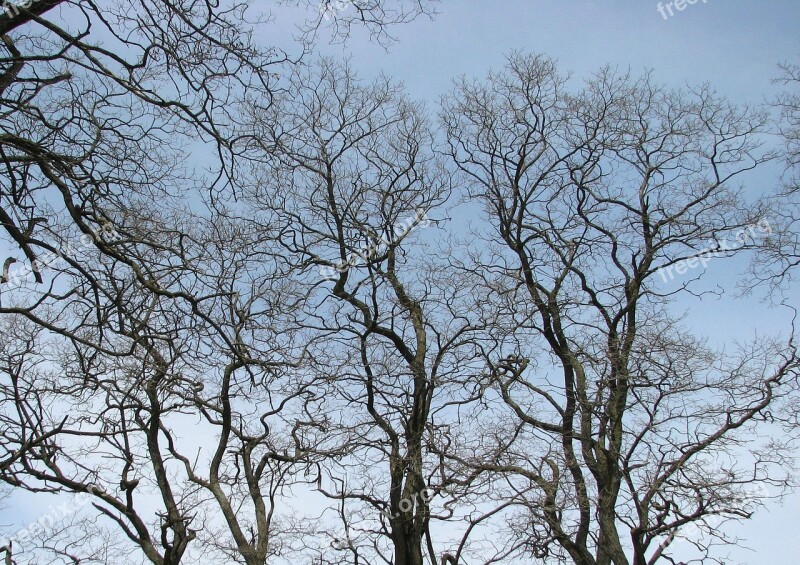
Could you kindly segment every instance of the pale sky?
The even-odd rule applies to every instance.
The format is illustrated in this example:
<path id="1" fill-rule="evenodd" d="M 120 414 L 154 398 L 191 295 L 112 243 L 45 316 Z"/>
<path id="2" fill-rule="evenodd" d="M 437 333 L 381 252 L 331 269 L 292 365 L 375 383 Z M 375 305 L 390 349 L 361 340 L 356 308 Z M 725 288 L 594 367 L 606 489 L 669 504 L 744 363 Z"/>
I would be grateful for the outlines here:
<path id="1" fill-rule="evenodd" d="M 665 20 L 658 10 L 658 1 L 648 0 L 441 0 L 434 20 L 423 19 L 392 29 L 397 41 L 385 50 L 358 32 L 345 44 L 317 44 L 317 52 L 337 57 L 350 56 L 353 66 L 364 79 L 381 72 L 403 82 L 412 96 L 425 101 L 435 116 L 437 99 L 449 90 L 452 79 L 462 74 L 481 78 L 491 67 L 500 68 L 506 54 L 513 50 L 543 53 L 559 60 L 561 71 L 571 71 L 579 81 L 608 63 L 638 73 L 651 68 L 657 80 L 671 87 L 708 82 L 737 103 L 759 103 L 774 96 L 777 90 L 769 82 L 778 75 L 777 63 L 789 60 L 800 62 L 800 0 L 699 0 Z M 800 495 L 794 495 L 781 505 L 771 505 L 732 533 L 746 539 L 751 550 L 731 549 L 729 563 L 770 564 L 778 565 L 799 563 L 800 541 L 797 531 L 800 514 Z M 708 301 L 692 307 L 688 317 L 698 333 L 747 338 L 758 332 L 770 332 L 787 318 L 784 313 L 766 308 L 754 299 L 730 309 Z M 281 16 L 293 11 L 275 10 L 276 22 L 264 28 L 264 41 L 290 51 L 297 21 Z M 746 178 L 754 186 L 769 190 L 776 182 L 774 167 Z M 15 522 L 23 524 L 43 509 L 18 504 L 24 497 L 15 500 Z M 714 264 L 708 266 L 710 278 L 733 280 L 734 269 Z M 275 0 L 251 0 L 254 8 L 273 9 Z"/>

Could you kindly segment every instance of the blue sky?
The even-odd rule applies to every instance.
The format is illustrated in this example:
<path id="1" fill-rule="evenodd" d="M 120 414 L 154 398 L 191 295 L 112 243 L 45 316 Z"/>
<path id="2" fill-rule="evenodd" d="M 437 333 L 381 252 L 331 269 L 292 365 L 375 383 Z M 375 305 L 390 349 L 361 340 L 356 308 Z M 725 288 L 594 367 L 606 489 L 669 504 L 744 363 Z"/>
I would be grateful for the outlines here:
<path id="1" fill-rule="evenodd" d="M 432 21 L 422 19 L 393 31 L 398 40 L 387 52 L 362 37 L 356 37 L 344 46 L 319 46 L 321 51 L 332 54 L 349 54 L 357 68 L 368 74 L 382 70 L 403 81 L 414 96 L 432 101 L 448 89 L 451 78 L 460 74 L 481 75 L 489 67 L 502 65 L 504 54 L 514 49 L 545 53 L 558 59 L 562 66 L 582 78 L 607 63 L 636 71 L 652 67 L 661 81 L 673 85 L 709 81 L 737 101 L 757 100 L 771 89 L 768 81 L 776 76 L 776 63 L 800 55 L 800 35 L 797 28 L 800 18 L 800 3 L 790 0 L 710 0 L 689 6 L 666 21 L 657 11 L 657 2 L 648 0 L 443 0 L 439 4 L 439 15 Z"/>
<path id="2" fill-rule="evenodd" d="M 545 53 L 559 60 L 561 69 L 572 72 L 580 80 L 607 63 L 636 72 L 653 69 L 657 80 L 672 87 L 708 82 L 738 103 L 760 102 L 777 92 L 769 81 L 778 75 L 777 64 L 788 59 L 800 62 L 800 2 L 792 0 L 702 0 L 666 20 L 659 14 L 655 0 L 440 0 L 438 15 L 432 20 L 424 19 L 393 29 L 397 41 L 387 51 L 357 32 L 346 44 L 318 44 L 317 53 L 348 58 L 365 79 L 382 71 L 405 84 L 412 97 L 425 100 L 433 113 L 438 98 L 449 90 L 452 79 L 460 74 L 482 77 L 489 68 L 502 66 L 506 53 L 515 50 Z M 771 505 L 743 526 L 730 530 L 744 539 L 754 551 L 730 550 L 731 563 L 795 563 L 800 552 L 797 523 L 800 512 L 800 496 L 792 496 L 781 506 Z M 754 301 L 727 302 L 724 309 L 714 300 L 691 306 L 689 319 L 697 332 L 735 337 L 746 338 L 759 331 L 770 332 L 785 315 Z M 263 29 L 263 41 L 291 51 L 291 36 L 296 35 L 296 19 L 282 17 L 288 12 L 275 10 L 276 22 Z M 751 186 L 768 188 L 776 182 L 773 168 L 747 178 Z M 15 508 L 20 523 L 41 511 L 32 503 Z M 734 270 L 712 262 L 710 278 L 723 279 Z M 266 10 L 274 5 L 274 0 L 254 0 L 253 8 Z"/>

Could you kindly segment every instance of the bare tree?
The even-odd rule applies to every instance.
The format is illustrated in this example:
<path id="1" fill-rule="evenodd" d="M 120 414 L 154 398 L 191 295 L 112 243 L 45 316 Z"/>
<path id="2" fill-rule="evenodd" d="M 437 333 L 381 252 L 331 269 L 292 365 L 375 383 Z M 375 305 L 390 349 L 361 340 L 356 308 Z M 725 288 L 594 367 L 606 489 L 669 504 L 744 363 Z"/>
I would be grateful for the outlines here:
<path id="1" fill-rule="evenodd" d="M 489 234 L 505 248 L 480 260 L 474 268 L 494 275 L 483 291 L 494 295 L 514 331 L 497 333 L 501 346 L 487 358 L 487 398 L 501 398 L 510 421 L 504 434 L 487 438 L 494 449 L 471 459 L 452 453 L 453 461 L 495 475 L 508 486 L 498 498 L 514 500 L 520 510 L 511 518 L 513 545 L 521 554 L 585 564 L 673 562 L 672 544 L 689 527 L 706 529 L 711 536 L 724 537 L 708 520 L 749 517 L 758 498 L 749 495 L 749 485 L 784 485 L 790 459 L 787 445 L 760 427 L 772 407 L 794 388 L 799 364 L 793 343 L 763 338 L 735 351 L 717 351 L 701 338 L 688 335 L 668 307 L 679 297 L 690 297 L 702 270 L 688 273 L 713 251 L 721 258 L 755 246 L 746 228 L 762 219 L 763 206 L 745 206 L 735 179 L 769 158 L 759 153 L 759 137 L 767 118 L 756 109 L 738 109 L 705 87 L 689 91 L 668 91 L 645 76 L 638 79 L 606 68 L 573 92 L 550 58 L 521 54 L 510 56 L 507 67 L 482 82 L 460 81 L 442 110 L 451 155 L 469 180 L 469 196 L 482 203 L 491 226 Z"/>
<path id="2" fill-rule="evenodd" d="M 791 288 L 794 278 L 794 273 L 800 263 L 800 181 L 798 173 L 800 169 L 800 94 L 797 89 L 800 84 L 800 65 L 786 63 L 779 66 L 783 76 L 773 82 L 781 87 L 782 91 L 772 104 L 777 113 L 777 132 L 782 143 L 782 155 L 785 166 L 782 184 L 774 192 L 772 199 L 772 214 L 775 219 L 775 235 L 764 247 L 762 252 L 751 265 L 755 279 L 770 283 L 771 290 L 786 290 Z M 779 293 L 782 299 L 786 293 Z"/>
<path id="3" fill-rule="evenodd" d="M 437 225 L 436 215 L 452 190 L 451 175 L 432 150 L 434 136 L 420 106 L 410 102 L 395 84 L 383 77 L 365 85 L 346 67 L 324 59 L 316 70 L 298 73 L 284 97 L 278 97 L 267 112 L 254 111 L 253 151 L 263 154 L 264 165 L 254 171 L 256 213 L 283 216 L 284 246 L 299 267 L 307 270 L 313 287 L 307 307 L 308 324 L 326 334 L 327 371 L 336 386 L 342 416 L 336 424 L 347 448 L 348 457 L 325 462 L 322 492 L 340 502 L 348 540 L 341 548 L 357 563 L 385 562 L 406 565 L 436 564 L 439 559 L 430 531 L 433 497 L 442 493 L 449 479 L 441 474 L 436 450 L 430 449 L 451 417 L 446 408 L 464 396 L 462 372 L 476 356 L 475 327 L 469 308 L 470 290 L 456 281 L 426 244 L 426 224 Z"/>
<path id="4" fill-rule="evenodd" d="M 390 26 L 432 13 L 432 1 L 282 2 L 313 9 L 295 57 L 253 39 L 267 19 L 240 2 L 138 0 L 134 3 L 38 2 L 0 21 L 0 221 L 9 250 L 0 277 L 0 482 L 48 501 L 79 494 L 88 503 L 4 544 L 6 562 L 127 563 L 280 563 L 428 565 L 514 562 L 523 557 L 596 565 L 676 562 L 692 544 L 707 561 L 717 556 L 707 539 L 729 543 L 718 521 L 748 518 L 765 496 L 776 496 L 790 483 L 792 435 L 778 436 L 771 423 L 790 423 L 785 408 L 796 392 L 798 361 L 792 336 L 761 337 L 731 352 L 685 331 L 672 308 L 703 294 L 700 265 L 754 249 L 775 253 L 791 269 L 792 250 L 771 233 L 772 201 L 748 203 L 738 180 L 771 158 L 759 145 L 768 117 L 757 109 L 735 107 L 706 87 L 676 92 L 606 68 L 575 91 L 548 58 L 517 55 L 484 82 L 462 80 L 442 108 L 443 133 L 388 77 L 362 83 L 348 66 L 324 59 L 311 66 L 303 58 L 323 25 L 343 40 L 360 24 L 380 41 L 390 39 Z M 465 186 L 466 209 L 479 202 L 488 225 L 471 244 L 459 240 L 446 216 Z M 796 99 L 782 98 L 789 166 L 796 166 Z"/>
<path id="5" fill-rule="evenodd" d="M 109 558 L 168 564 L 201 560 L 249 563 L 275 561 L 299 537 L 312 534 L 313 526 L 300 527 L 278 506 L 288 487 L 311 481 L 310 465 L 324 453 L 324 387 L 311 380 L 310 337 L 299 338 L 293 312 L 301 295 L 273 246 L 281 235 L 236 214 L 238 110 L 245 99 L 269 106 L 278 73 L 288 68 L 289 57 L 252 40 L 259 19 L 250 20 L 244 3 L 185 2 L 179 5 L 158 1 L 111 6 L 61 1 L 57 10 L 24 9 L 6 26 L 0 63 L 0 156 L 3 178 L 1 223 L 16 256 L 5 261 L 0 290 L 0 313 L 9 332 L 3 334 L 0 478 L 17 489 L 55 494 L 91 492 L 94 515 L 120 535 L 124 549 Z M 65 559 L 88 560 L 93 549 L 57 535 L 52 550 Z M 208 156 L 199 174 L 185 165 L 191 148 Z M 71 24 L 59 24 L 57 14 L 69 10 Z M 191 431 L 214 441 L 194 444 Z M 32 556 L 15 546 L 15 560 Z"/>
<path id="6" fill-rule="evenodd" d="M 305 39 L 312 42 L 318 39 L 320 32 L 330 32 L 330 38 L 334 41 L 347 40 L 356 28 L 365 28 L 370 34 L 372 39 L 385 46 L 393 42 L 392 29 L 396 25 L 410 22 L 422 16 L 434 17 L 435 13 L 434 7 L 438 0 L 395 0 L 390 2 L 378 0 L 280 0 L 283 5 L 307 5 L 311 15 L 301 28 L 304 32 Z"/>
<path id="7" fill-rule="evenodd" d="M 32 490 L 92 492 L 95 508 L 118 526 L 152 563 L 179 563 L 186 556 L 203 554 L 242 563 L 263 563 L 280 548 L 283 516 L 276 507 L 289 484 L 309 481 L 300 475 L 320 420 L 316 415 L 321 400 L 301 371 L 304 349 L 284 344 L 292 335 L 291 317 L 280 318 L 292 305 L 291 283 L 269 271 L 265 249 L 257 244 L 253 233 L 217 217 L 207 225 L 195 217 L 179 230 L 159 224 L 161 251 L 157 257 L 149 248 L 150 261 L 142 267 L 143 286 L 129 270 L 99 256 L 96 267 L 84 257 L 83 270 L 92 274 L 92 286 L 76 275 L 70 302 L 52 300 L 68 273 L 54 277 L 49 295 L 20 288 L 4 344 L 4 455 L 2 477 L 11 484 Z M 117 241 L 127 257 L 136 257 L 136 245 Z M 154 227 L 157 212 L 152 210 L 147 228 Z M 214 442 L 191 440 L 196 433 Z M 26 336 L 21 342 L 11 336 Z"/>
<path id="8" fill-rule="evenodd" d="M 779 66 L 783 76 L 775 81 L 777 84 L 789 89 L 783 92 L 776 101 L 776 105 L 780 109 L 782 118 L 780 131 L 786 142 L 786 159 L 789 166 L 796 167 L 800 164 L 800 94 L 796 93 L 797 86 L 800 81 L 800 66 L 792 63 L 785 63 Z M 795 187 L 798 180 L 794 179 Z"/>
<path id="9" fill-rule="evenodd" d="M 186 399 L 176 399 L 173 370 L 187 354 L 176 350 L 190 338 L 181 334 L 181 301 L 225 336 L 206 307 L 207 296 L 175 288 L 180 269 L 169 269 L 170 260 L 185 264 L 189 235 L 173 228 L 177 216 L 152 214 L 151 204 L 188 181 L 175 140 L 199 137 L 218 158 L 209 178 L 194 180 L 210 192 L 231 188 L 227 174 L 232 158 L 223 128 L 233 96 L 269 96 L 269 70 L 282 59 L 252 42 L 242 3 L 222 7 L 199 1 L 178 5 L 150 1 L 118 8 L 63 2 L 59 9 L 71 10 L 73 25 L 60 25 L 39 9 L 23 11 L 25 26 L 15 24 L 14 37 L 4 36 L 2 92 L 3 229 L 26 257 L 18 271 L 6 274 L 2 311 L 23 337 L 21 344 L 9 343 L 4 386 L 8 408 L 3 477 L 14 486 L 33 490 L 82 492 L 97 484 L 95 508 L 113 521 L 152 563 L 180 563 L 194 537 L 191 492 L 173 483 L 169 459 L 170 429 L 166 422 L 188 407 Z M 163 507 L 154 521 L 135 506 L 137 485 L 150 479 Z M 105 451 L 118 465 L 92 467 L 92 453 Z M 114 232 L 118 236 L 113 243 L 98 234 Z M 27 274 L 38 284 L 29 286 Z"/>

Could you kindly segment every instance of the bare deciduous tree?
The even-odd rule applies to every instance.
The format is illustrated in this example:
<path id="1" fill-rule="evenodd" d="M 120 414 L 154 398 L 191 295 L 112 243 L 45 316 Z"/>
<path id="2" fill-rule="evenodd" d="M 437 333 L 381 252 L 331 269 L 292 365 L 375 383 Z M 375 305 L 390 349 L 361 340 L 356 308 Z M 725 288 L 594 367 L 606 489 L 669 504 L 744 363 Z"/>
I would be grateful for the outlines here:
<path id="1" fill-rule="evenodd" d="M 459 395 L 461 371 L 475 356 L 474 327 L 468 307 L 469 292 L 441 270 L 433 253 L 422 258 L 425 234 L 421 226 L 430 223 L 452 190 L 450 174 L 432 150 L 433 136 L 422 109 L 408 100 L 394 83 L 383 77 L 369 84 L 360 83 L 348 67 L 324 59 L 316 71 L 297 74 L 285 97 L 277 97 L 269 112 L 253 113 L 257 129 L 252 139 L 256 151 L 263 153 L 264 167 L 256 170 L 254 198 L 258 212 L 285 217 L 284 240 L 287 253 L 308 269 L 316 290 L 310 296 L 308 316 L 313 326 L 329 335 L 327 352 L 343 415 L 340 434 L 347 440 L 348 457 L 326 463 L 331 485 L 322 487 L 327 496 L 341 501 L 349 542 L 342 547 L 357 562 L 383 561 L 406 565 L 436 564 L 438 554 L 430 532 L 431 498 L 447 484 L 429 444 L 444 424 L 447 403 Z M 387 538 L 392 542 L 387 552 L 382 545 Z M 359 504 L 372 513 L 359 512 Z"/>
<path id="2" fill-rule="evenodd" d="M 787 63 L 780 66 L 782 76 L 774 82 L 783 89 L 773 104 L 778 113 L 777 120 L 777 129 L 783 145 L 782 155 L 785 165 L 783 182 L 775 192 L 772 201 L 772 214 L 775 219 L 775 236 L 763 246 L 762 252 L 751 265 L 755 278 L 769 282 L 773 291 L 791 289 L 796 269 L 800 263 L 800 181 L 798 174 L 800 167 L 800 94 L 798 90 L 800 83 L 800 65 Z"/>
<path id="3" fill-rule="evenodd" d="M 312 481 L 310 466 L 324 452 L 324 387 L 309 379 L 313 338 L 298 339 L 292 314 L 300 295 L 275 250 L 278 234 L 236 214 L 238 109 L 245 99 L 269 106 L 277 73 L 290 67 L 288 56 L 258 45 L 251 36 L 259 20 L 248 21 L 246 3 L 165 2 L 157 1 L 110 6 L 60 1 L 58 10 L 23 10 L 5 30 L 0 71 L 0 157 L 3 166 L 2 227 L 22 260 L 4 262 L 0 309 L 8 330 L 2 338 L 2 479 L 17 489 L 57 494 L 91 492 L 93 511 L 121 535 L 124 550 L 106 557 L 109 563 L 132 558 L 165 565 L 205 559 L 257 564 L 280 558 L 314 527 L 300 524 L 278 506 L 291 485 Z M 93 548 L 56 535 L 46 549 L 66 559 L 89 560 Z M 200 174 L 184 165 L 191 149 L 208 156 Z M 14 558 L 18 563 L 37 558 L 16 545 Z M 58 12 L 70 14 L 69 25 L 56 22 Z M 191 431 L 214 442 L 195 442 Z"/>
<path id="4" fill-rule="evenodd" d="M 758 139 L 767 118 L 756 110 L 738 109 L 705 87 L 692 91 L 669 91 L 654 84 L 650 77 L 635 78 L 606 69 L 573 93 L 550 58 L 514 54 L 503 72 L 491 74 L 485 82 L 461 81 L 442 111 L 452 157 L 468 178 L 470 196 L 483 203 L 495 239 L 505 247 L 505 252 L 489 255 L 474 268 L 495 275 L 486 288 L 506 310 L 514 331 L 504 336 L 500 353 L 488 358 L 487 394 L 501 398 L 511 422 L 502 436 L 489 438 L 495 448 L 469 460 L 454 452 L 452 459 L 509 482 L 500 499 L 513 498 L 521 508 L 511 526 L 522 554 L 583 564 L 644 564 L 670 560 L 671 543 L 688 527 L 715 518 L 749 517 L 755 500 L 747 495 L 747 485 L 784 485 L 791 451 L 775 437 L 757 432 L 769 409 L 794 388 L 799 364 L 793 343 L 761 339 L 734 351 L 717 351 L 700 338 L 687 335 L 669 309 L 672 298 L 690 293 L 699 274 L 687 272 L 708 242 L 738 236 L 741 229 L 761 219 L 761 208 L 744 206 L 735 183 L 738 176 L 763 162 Z M 668 281 L 659 274 L 677 264 L 687 281 Z M 753 246 L 746 238 L 737 250 Z"/>
<path id="5" fill-rule="evenodd" d="M 268 19 L 241 2 L 140 0 L 112 5 L 64 0 L 39 2 L 0 21 L 0 220 L 5 250 L 0 292 L 0 484 L 48 502 L 79 494 L 87 504 L 41 519 L 35 531 L 12 533 L 1 548 L 7 563 L 280 563 L 427 565 L 517 562 L 523 558 L 596 565 L 675 563 L 692 547 L 708 562 L 716 558 L 711 542 L 733 543 L 717 525 L 749 517 L 764 497 L 778 497 L 791 482 L 792 433 L 781 436 L 776 424 L 792 424 L 799 366 L 792 335 L 763 336 L 731 349 L 686 331 L 676 310 L 707 294 L 700 266 L 757 249 L 770 266 L 760 278 L 782 282 L 796 265 L 796 207 L 781 208 L 797 194 L 795 174 L 775 200 L 751 198 L 738 182 L 773 157 L 760 146 L 768 116 L 758 108 L 737 108 L 707 87 L 670 91 L 643 77 L 605 69 L 575 90 L 547 57 L 513 55 L 505 69 L 482 82 L 460 81 L 441 109 L 443 131 L 388 77 L 361 82 L 349 66 L 325 59 L 311 65 L 303 58 L 323 25 L 342 40 L 359 24 L 380 41 L 390 39 L 390 27 L 433 12 L 427 0 L 282 1 L 312 11 L 295 56 L 254 39 Z M 789 168 L 797 166 L 797 98 L 791 93 L 780 99 Z M 485 220 L 467 243 L 447 217 L 451 210 Z M 770 214 L 782 219 L 765 243 L 754 236 Z M 786 66 L 786 86 L 797 83 L 797 68 Z"/>

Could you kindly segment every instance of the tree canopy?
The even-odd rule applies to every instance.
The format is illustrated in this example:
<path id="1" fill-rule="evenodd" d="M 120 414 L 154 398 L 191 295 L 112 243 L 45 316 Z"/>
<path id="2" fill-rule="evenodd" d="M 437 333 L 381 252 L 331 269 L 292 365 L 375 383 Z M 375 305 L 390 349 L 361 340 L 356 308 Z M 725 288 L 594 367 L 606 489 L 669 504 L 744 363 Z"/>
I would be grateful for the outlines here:
<path id="1" fill-rule="evenodd" d="M 414 99 L 389 75 L 363 80 L 351 64 L 314 53 L 321 35 L 344 42 L 358 28 L 389 45 L 394 27 L 435 13 L 427 0 L 282 1 L 305 14 L 297 45 L 264 45 L 258 32 L 270 19 L 243 2 L 137 0 L 126 4 L 43 0 L 7 9 L 0 19 L 0 221 L 5 255 L 0 290 L 0 479 L 7 494 L 61 504 L 24 529 L 3 533 L 6 563 L 116 563 L 369 564 L 418 565 L 539 562 L 589 565 L 678 563 L 688 553 L 708 563 L 721 558 L 717 547 L 736 543 L 721 524 L 749 518 L 764 502 L 794 487 L 799 361 L 792 326 L 723 347 L 685 326 L 678 308 L 703 300 L 706 262 L 748 256 L 752 265 L 742 284 L 785 305 L 797 267 L 798 66 L 782 66 L 783 95 L 767 105 L 738 106 L 706 85 L 670 90 L 651 76 L 606 67 L 578 83 L 546 55 L 514 53 L 483 78 L 461 77 L 434 109 Z M 786 168 L 778 190 L 760 193 L 745 184 L 748 172 L 779 160 Z"/>

